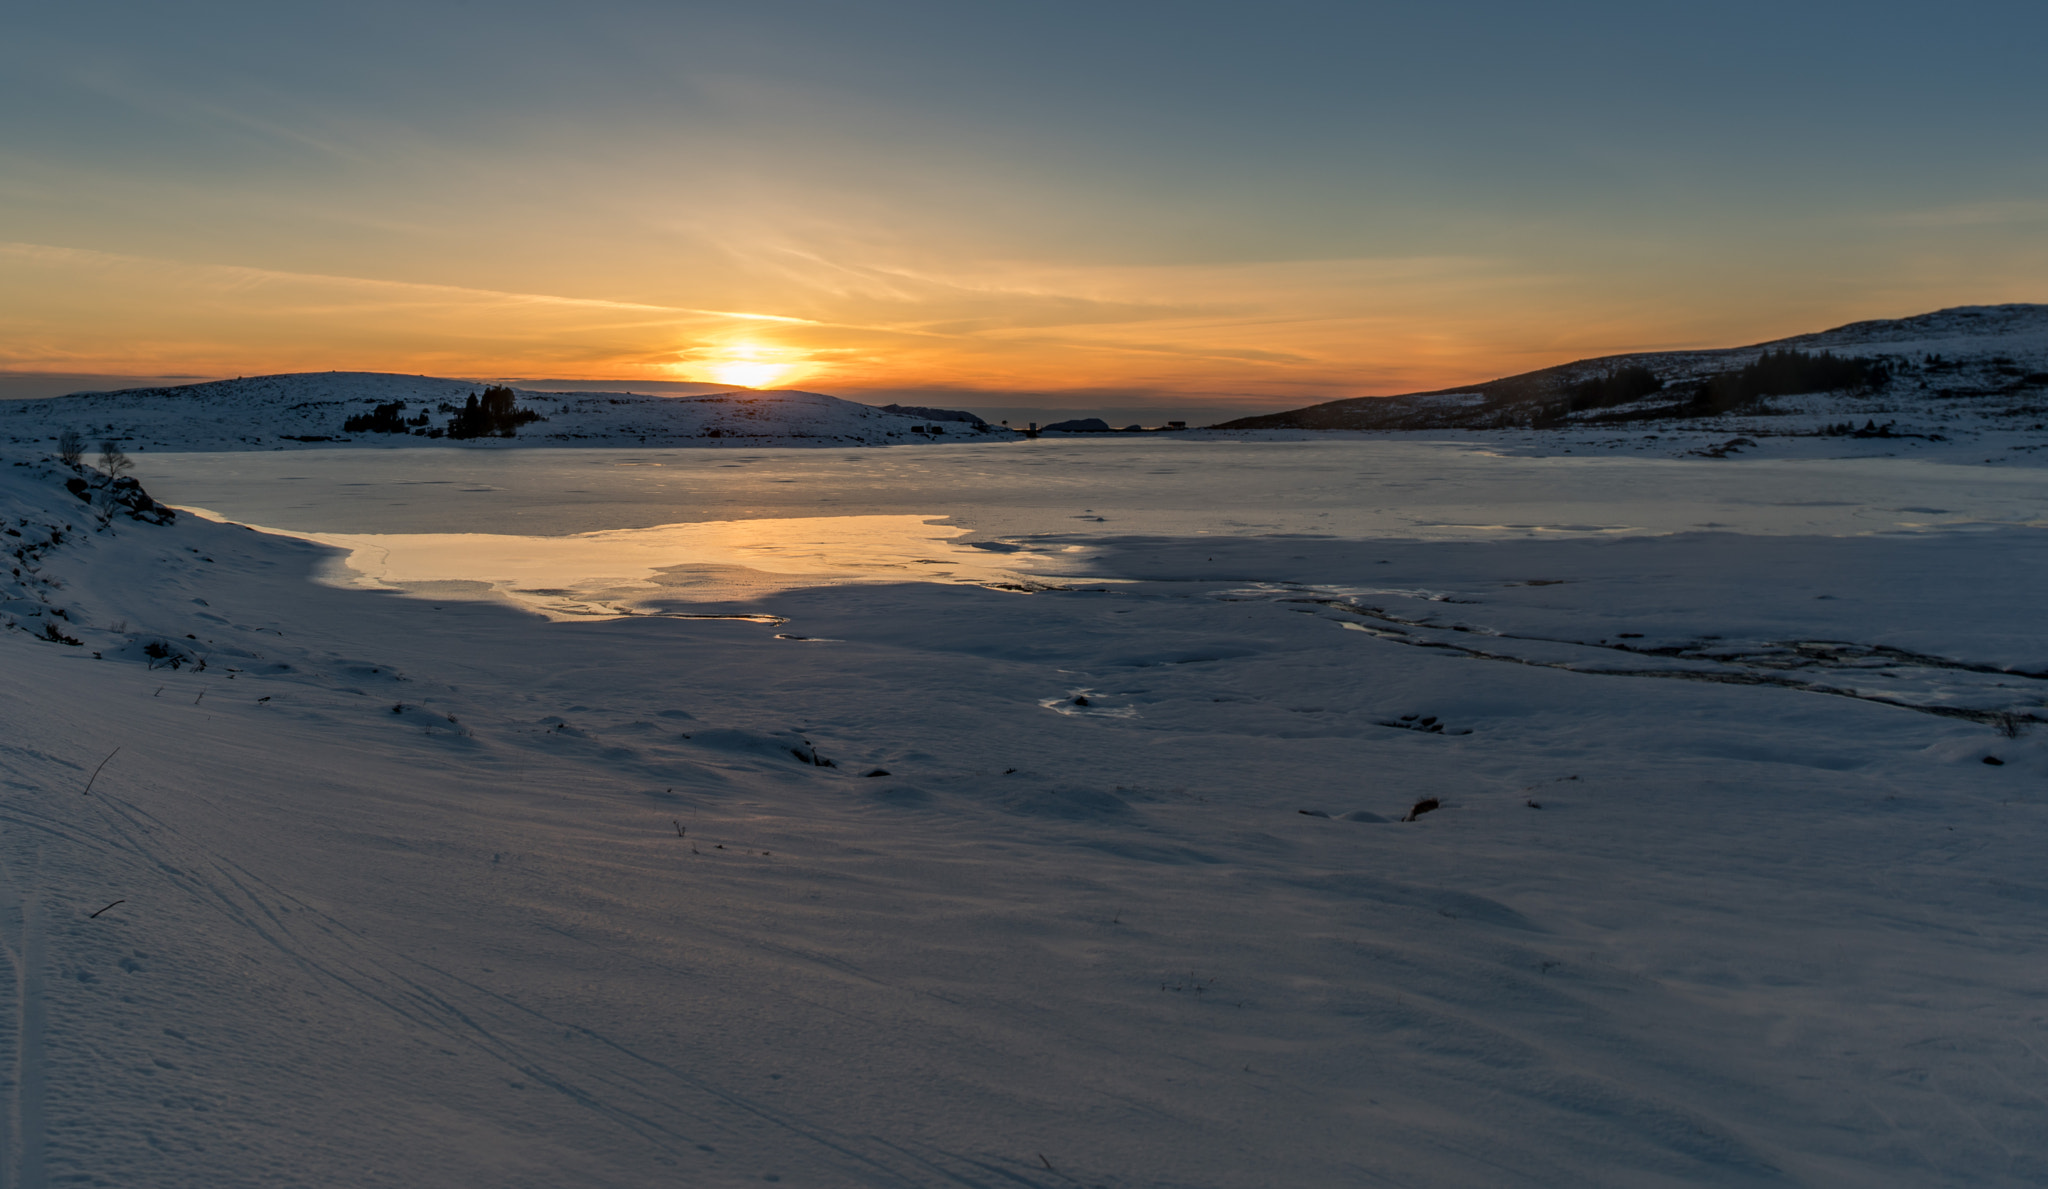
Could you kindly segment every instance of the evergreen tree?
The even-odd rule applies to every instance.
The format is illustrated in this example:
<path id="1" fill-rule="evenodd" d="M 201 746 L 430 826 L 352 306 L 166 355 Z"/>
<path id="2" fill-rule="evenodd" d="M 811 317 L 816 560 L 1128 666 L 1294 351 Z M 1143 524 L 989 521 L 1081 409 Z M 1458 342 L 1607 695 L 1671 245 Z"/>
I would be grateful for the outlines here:
<path id="1" fill-rule="evenodd" d="M 508 387 L 494 386 L 486 389 L 482 395 L 471 393 L 464 407 L 452 413 L 447 429 L 448 436 L 456 438 L 472 438 L 490 435 L 514 437 L 518 426 L 542 419 L 538 411 L 516 408 L 515 393 Z"/>

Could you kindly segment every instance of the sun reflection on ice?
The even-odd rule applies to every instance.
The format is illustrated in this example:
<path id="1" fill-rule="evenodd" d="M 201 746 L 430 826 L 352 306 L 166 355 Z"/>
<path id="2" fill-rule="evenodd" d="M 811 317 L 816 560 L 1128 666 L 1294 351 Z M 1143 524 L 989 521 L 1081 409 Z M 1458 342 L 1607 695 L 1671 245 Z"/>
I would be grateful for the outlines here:
<path id="1" fill-rule="evenodd" d="M 742 601 L 793 589 L 850 583 L 929 582 L 985 585 L 1007 589 L 1043 589 L 1047 570 L 1065 570 L 1079 560 L 1060 546 L 995 552 L 958 543 L 970 530 L 918 515 L 860 515 L 684 523 L 556 536 L 467 533 L 375 534 L 296 532 L 249 526 L 346 550 L 319 576 L 323 582 L 343 587 L 397 591 L 420 598 L 504 600 L 556 620 L 684 613 L 676 605 Z M 194 507 L 201 516 L 226 519 Z"/>

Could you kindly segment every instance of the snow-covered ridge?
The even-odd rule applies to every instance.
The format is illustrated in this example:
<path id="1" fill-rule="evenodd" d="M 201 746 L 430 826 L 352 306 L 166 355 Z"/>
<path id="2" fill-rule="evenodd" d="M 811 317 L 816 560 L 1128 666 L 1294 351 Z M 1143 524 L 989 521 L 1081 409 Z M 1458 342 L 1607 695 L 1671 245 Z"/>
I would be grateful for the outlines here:
<path id="1" fill-rule="evenodd" d="M 1880 345 L 1891 352 L 1941 348 L 1951 351 L 2048 351 L 2048 304 L 2013 303 L 2004 305 L 1955 307 L 1902 319 L 1861 321 L 1818 333 L 1802 335 L 1759 345 L 1766 348 L 1831 349 L 1839 352 L 1847 348 Z"/>
<path id="2" fill-rule="evenodd" d="M 1592 358 L 1458 388 L 1388 397 L 1360 397 L 1228 422 L 1221 429 L 1315 429 L 1570 428 L 1638 422 L 1707 421 L 1741 434 L 1815 433 L 1852 421 L 1895 421 L 1897 432 L 1927 434 L 1959 420 L 1982 428 L 2025 428 L 2048 414 L 2048 304 L 1954 307 L 1905 319 L 1869 321 L 1741 347 L 1638 353 Z M 1871 382 L 1848 389 L 1771 397 L 1733 409 L 1706 397 L 1703 388 L 1741 372 L 1770 352 L 1825 353 L 1871 361 Z M 1600 396 L 1586 389 L 1631 371 L 1654 376 L 1654 389 L 1631 401 Z"/>
<path id="3" fill-rule="evenodd" d="M 0 440 L 19 445 L 44 444 L 69 427 L 97 442 L 110 437 L 130 450 L 217 451 L 347 446 L 455 445 L 440 434 L 451 413 L 486 386 L 462 380 L 380 373 L 330 372 L 260 376 L 174 387 L 124 390 L 0 404 Z M 544 419 L 521 427 L 513 441 L 522 446 L 687 445 L 828 446 L 904 444 L 961 439 L 1007 440 L 1015 435 L 974 421 L 942 420 L 927 410 L 897 413 L 812 392 L 739 390 L 698 396 L 656 396 L 623 392 L 566 392 L 514 389 L 519 407 L 536 411 Z M 415 433 L 347 433 L 346 420 L 393 402 L 404 402 L 403 418 L 428 417 Z M 508 443 L 506 438 L 464 439 L 463 444 Z"/>

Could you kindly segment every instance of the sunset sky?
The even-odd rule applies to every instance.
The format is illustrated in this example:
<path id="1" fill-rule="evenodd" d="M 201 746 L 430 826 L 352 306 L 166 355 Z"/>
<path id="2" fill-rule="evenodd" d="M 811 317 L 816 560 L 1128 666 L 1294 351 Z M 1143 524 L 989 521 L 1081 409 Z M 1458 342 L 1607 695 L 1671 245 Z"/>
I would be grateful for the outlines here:
<path id="1" fill-rule="evenodd" d="M 68 390 L 67 377 L 210 376 L 332 369 L 775 386 L 980 407 L 1250 409 L 1444 386 L 1599 353 L 1748 341 L 1959 304 L 2048 300 L 2048 5 L 2030 4 L 1025 3 L 821 2 L 539 4 L 441 0 L 310 5 L 161 1 L 14 6 L 0 50 L 0 368 L 27 389 Z"/>

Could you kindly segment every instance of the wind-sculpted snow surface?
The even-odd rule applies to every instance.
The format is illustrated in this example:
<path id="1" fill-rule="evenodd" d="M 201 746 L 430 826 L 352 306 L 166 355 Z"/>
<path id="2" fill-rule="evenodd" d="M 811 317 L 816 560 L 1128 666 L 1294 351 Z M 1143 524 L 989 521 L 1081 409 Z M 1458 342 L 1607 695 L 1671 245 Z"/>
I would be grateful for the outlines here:
<path id="1" fill-rule="evenodd" d="M 124 390 L 0 404 L 0 442 L 45 447 L 66 429 L 80 430 L 92 443 L 111 438 L 128 450 L 219 451 L 349 446 L 504 445 L 502 438 L 458 439 L 446 436 L 451 418 L 484 384 L 424 376 L 331 372 L 252 377 L 167 388 Z M 544 418 L 518 428 L 516 438 L 523 445 L 878 445 L 975 438 L 1006 441 L 1016 436 L 961 413 L 968 420 L 940 422 L 926 409 L 892 412 L 812 392 L 743 390 L 695 396 L 515 390 L 518 406 Z M 405 433 L 348 431 L 347 422 L 399 401 Z"/>
<path id="2" fill-rule="evenodd" d="M 198 517 L 92 520 L 57 466 L 19 454 L 0 467 L 10 577 L 0 658 L 0 938 L 18 975 L 0 986 L 0 1182 L 171 1186 L 670 1186 L 2039 1185 L 2048 1174 L 2040 971 L 2048 904 L 2039 858 L 2048 820 L 2037 593 L 2048 573 L 2043 530 L 2022 524 L 1912 535 L 1385 541 L 1290 533 L 1091 535 L 1055 588 L 1026 594 L 956 580 L 817 586 L 697 609 L 754 618 L 549 621 L 503 604 L 343 589 L 311 582 L 333 550 Z M 1803 682 L 1673 679 L 1673 674 L 1788 676 Z"/>

